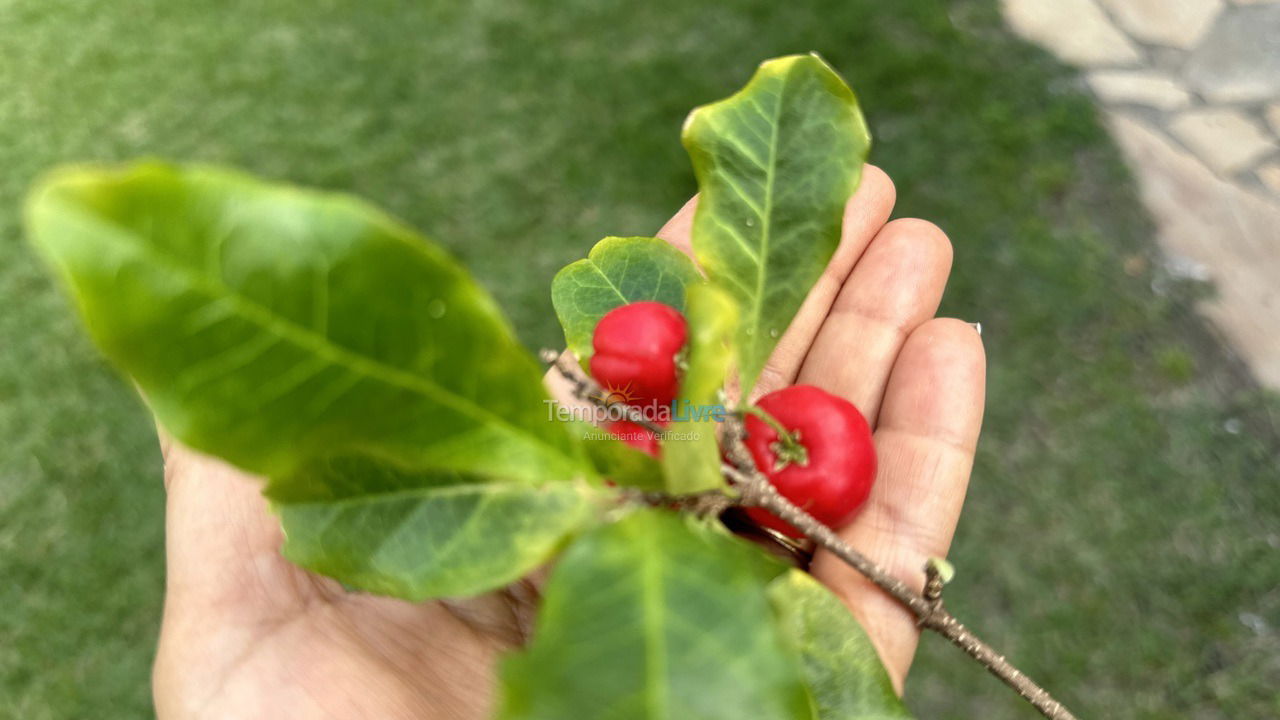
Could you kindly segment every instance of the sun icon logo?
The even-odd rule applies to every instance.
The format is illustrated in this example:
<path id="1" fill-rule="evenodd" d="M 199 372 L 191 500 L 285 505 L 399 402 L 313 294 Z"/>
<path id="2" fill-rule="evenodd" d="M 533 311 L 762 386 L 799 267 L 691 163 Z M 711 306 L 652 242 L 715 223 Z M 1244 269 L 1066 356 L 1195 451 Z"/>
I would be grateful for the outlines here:
<path id="1" fill-rule="evenodd" d="M 632 404 L 637 399 L 630 382 L 625 385 L 620 387 L 609 386 L 605 388 L 604 402 L 611 404 L 623 404 L 628 405 Z"/>
<path id="2" fill-rule="evenodd" d="M 630 405 L 636 400 L 635 391 L 631 387 L 631 383 L 628 383 L 621 387 L 614 387 L 610 386 L 604 388 L 604 401 L 611 405 L 619 402 L 623 405 Z"/>

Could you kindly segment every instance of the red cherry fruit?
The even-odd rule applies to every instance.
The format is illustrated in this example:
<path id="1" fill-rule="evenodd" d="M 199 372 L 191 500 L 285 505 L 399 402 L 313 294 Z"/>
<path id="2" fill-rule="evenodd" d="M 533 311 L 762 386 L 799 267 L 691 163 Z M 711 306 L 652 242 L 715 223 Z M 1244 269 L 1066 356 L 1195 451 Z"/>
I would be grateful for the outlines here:
<path id="1" fill-rule="evenodd" d="M 758 416 L 748 415 L 745 421 L 746 445 L 758 467 L 782 495 L 831 528 L 838 528 L 848 523 L 869 495 L 876 473 L 876 457 L 871 431 L 867 421 L 854 405 L 815 386 L 795 385 L 767 394 L 756 403 L 789 432 L 804 450 L 789 453 L 773 427 Z M 793 537 L 802 537 L 801 533 L 783 520 L 760 508 L 748 508 L 748 514 L 758 523 Z"/>
<path id="2" fill-rule="evenodd" d="M 655 458 L 659 457 L 659 450 L 660 446 L 658 437 L 654 432 L 630 421 L 622 420 L 611 422 L 607 426 L 607 430 L 626 444 Z"/>
<path id="3" fill-rule="evenodd" d="M 646 301 L 620 306 L 607 313 L 596 326 L 593 337 L 594 353 L 590 361 L 591 374 L 607 390 L 623 396 L 629 405 L 644 406 L 656 403 L 659 408 L 669 408 L 676 395 L 678 384 L 675 356 L 685 344 L 687 337 L 687 324 L 681 313 L 670 306 L 658 302 Z"/>

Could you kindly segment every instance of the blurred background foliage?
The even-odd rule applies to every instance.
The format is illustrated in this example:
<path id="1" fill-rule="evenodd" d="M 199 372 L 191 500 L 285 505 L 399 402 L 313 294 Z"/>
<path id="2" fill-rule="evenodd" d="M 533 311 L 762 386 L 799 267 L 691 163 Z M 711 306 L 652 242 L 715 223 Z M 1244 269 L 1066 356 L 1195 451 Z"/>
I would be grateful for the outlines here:
<path id="1" fill-rule="evenodd" d="M 990 364 L 990 408 L 972 489 L 953 557 L 960 573 L 948 596 L 952 607 L 1086 718 L 1259 718 L 1280 712 L 1280 405 L 1257 389 L 1189 308 L 1201 289 L 1165 276 L 1130 180 L 1073 71 L 1008 35 L 991 0 L 931 1 L 814 0 L 475 2 L 172 0 L 0 0 L 0 511 L 0 716 L 28 718 L 135 718 L 150 714 L 148 680 L 163 585 L 161 467 L 149 419 L 129 388 L 98 361 L 72 314 L 21 241 L 19 207 L 24 190 L 41 171 L 59 162 L 120 160 L 146 155 L 238 165 L 265 176 L 357 193 L 397 213 L 459 255 L 496 294 L 530 347 L 560 342 L 548 295 L 549 278 L 603 235 L 650 235 L 695 189 L 678 133 L 685 113 L 740 86 L 762 59 L 795 51 L 818 50 L 845 74 L 863 101 L 876 141 L 872 156 L 898 183 L 898 215 L 931 218 L 953 237 L 957 261 L 943 312 L 983 323 Z M 909 682 L 908 702 L 923 718 L 1030 718 L 1021 702 L 939 640 L 929 638 Z"/>

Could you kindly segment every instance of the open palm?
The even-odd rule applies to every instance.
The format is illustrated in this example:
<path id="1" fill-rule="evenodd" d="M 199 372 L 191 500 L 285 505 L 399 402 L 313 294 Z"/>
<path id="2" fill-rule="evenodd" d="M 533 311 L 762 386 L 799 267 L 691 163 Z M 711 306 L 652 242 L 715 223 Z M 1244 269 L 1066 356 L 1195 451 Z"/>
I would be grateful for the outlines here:
<path id="1" fill-rule="evenodd" d="M 359 718 L 432 720 L 486 718 L 492 708 L 495 660 L 526 636 L 535 600 L 530 583 L 466 602 L 418 604 L 346 591 L 336 582 L 298 569 L 280 556 L 281 532 L 260 493 L 261 482 L 220 462 L 163 440 L 167 490 L 167 582 L 164 621 L 154 675 L 156 709 L 160 719 Z M 893 184 L 884 173 L 868 165 L 860 188 L 846 208 L 842 243 L 761 374 L 757 394 L 798 382 L 818 385 L 853 402 L 873 425 L 880 468 L 870 500 L 841 536 L 919 590 L 926 557 L 946 555 L 968 482 L 983 409 L 984 357 L 978 334 L 964 322 L 934 318 L 950 268 L 951 248 L 943 232 L 927 222 L 905 219 L 888 222 L 894 200 Z M 868 631 L 899 691 L 914 655 L 918 634 L 913 615 L 836 559 L 819 552 L 811 571 L 840 595 Z M 693 200 L 669 221 L 659 235 L 687 251 Z"/>

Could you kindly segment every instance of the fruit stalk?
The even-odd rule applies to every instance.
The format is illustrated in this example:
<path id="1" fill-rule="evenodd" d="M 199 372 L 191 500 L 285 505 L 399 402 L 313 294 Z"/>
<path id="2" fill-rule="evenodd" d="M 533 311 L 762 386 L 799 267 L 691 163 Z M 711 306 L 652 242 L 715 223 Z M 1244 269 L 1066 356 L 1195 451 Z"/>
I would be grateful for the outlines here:
<path id="1" fill-rule="evenodd" d="M 919 626 L 936 632 L 958 647 L 1025 699 L 1049 720 L 1076 720 L 1076 716 L 1044 689 L 961 623 L 943 605 L 937 567 L 933 562 L 926 565 L 928 597 L 915 591 L 840 538 L 836 533 L 780 494 L 764 475 L 759 472 L 743 442 L 743 429 L 740 415 L 729 415 L 725 439 L 728 461 L 721 466 L 726 479 L 739 494 L 738 504 L 758 506 L 769 511 L 792 525 L 817 544 L 857 570 L 915 614 Z M 583 372 L 569 354 L 543 349 L 541 357 L 568 382 L 574 397 L 607 408 L 622 407 L 631 421 L 650 430 L 662 432 L 662 427 L 646 420 L 638 409 L 611 401 L 602 387 Z"/>

